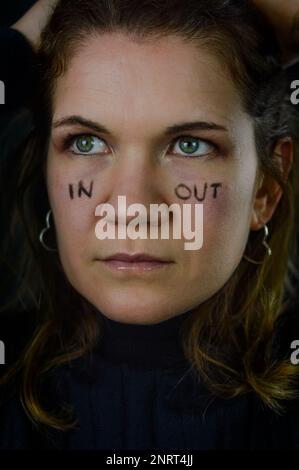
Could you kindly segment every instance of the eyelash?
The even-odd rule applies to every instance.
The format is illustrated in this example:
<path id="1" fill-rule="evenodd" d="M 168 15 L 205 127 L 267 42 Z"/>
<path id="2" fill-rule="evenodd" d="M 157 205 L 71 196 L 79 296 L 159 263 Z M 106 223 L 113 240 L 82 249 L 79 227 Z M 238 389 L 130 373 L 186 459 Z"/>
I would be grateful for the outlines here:
<path id="1" fill-rule="evenodd" d="M 68 151 L 75 157 L 81 156 L 88 157 L 93 157 L 98 154 L 86 154 L 72 151 L 70 148 L 79 137 L 86 136 L 95 137 L 99 139 L 103 142 L 108 146 L 107 142 L 102 138 L 93 134 L 86 134 L 81 133 L 77 134 L 70 134 L 65 138 L 63 142 L 63 146 L 62 151 Z M 214 147 L 214 151 L 208 153 L 201 156 L 197 156 L 185 154 L 186 155 L 175 154 L 183 158 L 200 159 L 205 157 L 213 153 L 219 153 L 219 146 L 207 139 L 203 139 L 197 136 L 189 135 L 191 134 L 185 135 L 183 134 L 173 139 L 170 144 L 170 147 L 172 147 L 181 139 L 185 138 L 189 138 L 196 139 Z"/>

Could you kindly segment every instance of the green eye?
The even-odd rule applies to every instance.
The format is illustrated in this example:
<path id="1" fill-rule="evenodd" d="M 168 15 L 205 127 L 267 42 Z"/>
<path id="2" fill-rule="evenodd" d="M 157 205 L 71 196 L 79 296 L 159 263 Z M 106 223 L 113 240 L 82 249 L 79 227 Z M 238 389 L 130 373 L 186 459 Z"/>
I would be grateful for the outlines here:
<path id="1" fill-rule="evenodd" d="M 92 155 L 102 153 L 105 151 L 105 146 L 106 146 L 105 142 L 101 139 L 95 136 L 91 135 L 80 135 L 73 140 L 73 143 L 71 149 L 75 154 L 79 154 Z"/>
<path id="2" fill-rule="evenodd" d="M 188 153 L 192 153 L 198 150 L 199 144 L 199 143 L 196 139 L 192 138 L 189 138 L 182 140 L 181 138 L 179 146 L 182 151 Z"/>
<path id="3" fill-rule="evenodd" d="M 175 150 L 175 153 L 180 153 L 180 151 L 188 155 L 196 157 L 204 156 L 210 153 L 215 150 L 215 146 L 207 141 L 197 138 L 189 136 L 178 138 L 174 148 L 179 150 Z"/>
<path id="4" fill-rule="evenodd" d="M 82 136 L 78 138 L 76 142 L 78 150 L 81 152 L 89 152 L 93 149 L 94 145 L 94 137 L 92 136 Z"/>

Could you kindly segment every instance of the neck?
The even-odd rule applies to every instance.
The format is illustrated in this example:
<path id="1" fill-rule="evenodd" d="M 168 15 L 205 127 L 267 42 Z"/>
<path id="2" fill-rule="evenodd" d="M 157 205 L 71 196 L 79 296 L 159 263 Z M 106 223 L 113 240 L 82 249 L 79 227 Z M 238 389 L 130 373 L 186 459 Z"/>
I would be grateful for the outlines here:
<path id="1" fill-rule="evenodd" d="M 112 320 L 101 314 L 103 335 L 100 342 L 99 349 L 104 358 L 115 363 L 126 363 L 133 366 L 147 367 L 170 368 L 184 367 L 188 364 L 185 358 L 182 345 L 182 328 L 184 321 L 190 316 L 191 310 L 156 324 L 134 324 L 121 322 Z"/>

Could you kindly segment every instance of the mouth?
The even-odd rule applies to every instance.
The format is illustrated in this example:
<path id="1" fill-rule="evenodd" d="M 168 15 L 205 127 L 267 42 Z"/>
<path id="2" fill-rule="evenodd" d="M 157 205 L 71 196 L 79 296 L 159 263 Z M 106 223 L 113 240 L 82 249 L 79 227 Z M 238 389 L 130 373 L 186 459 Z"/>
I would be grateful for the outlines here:
<path id="1" fill-rule="evenodd" d="M 134 254 L 124 253 L 117 253 L 110 256 L 100 260 L 104 265 L 113 270 L 119 271 L 134 272 L 146 272 L 165 268 L 174 263 L 173 261 L 166 259 L 160 258 L 150 255 L 143 253 Z"/>

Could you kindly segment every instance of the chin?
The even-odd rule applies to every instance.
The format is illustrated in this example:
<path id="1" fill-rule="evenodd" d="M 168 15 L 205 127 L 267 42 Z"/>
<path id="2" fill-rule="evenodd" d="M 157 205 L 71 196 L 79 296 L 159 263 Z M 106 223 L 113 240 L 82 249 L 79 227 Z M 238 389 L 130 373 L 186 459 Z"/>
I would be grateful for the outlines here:
<path id="1" fill-rule="evenodd" d="M 181 312 L 177 312 L 173 304 L 169 304 L 169 299 L 157 299 L 153 294 L 147 298 L 139 298 L 133 295 L 127 296 L 113 295 L 115 296 L 100 296 L 102 297 L 97 303 L 97 299 L 93 299 L 92 303 L 103 315 L 112 320 L 124 323 L 145 324 L 152 324 L 161 322 L 175 316 Z"/>

